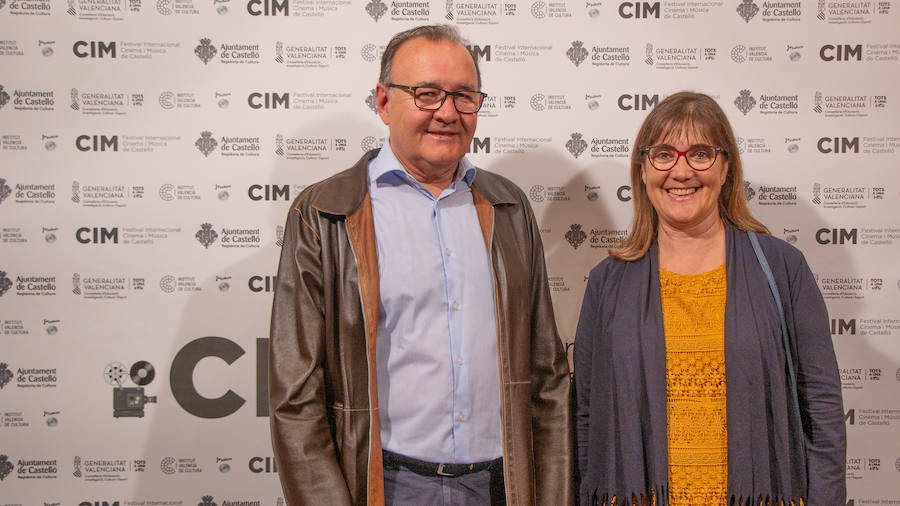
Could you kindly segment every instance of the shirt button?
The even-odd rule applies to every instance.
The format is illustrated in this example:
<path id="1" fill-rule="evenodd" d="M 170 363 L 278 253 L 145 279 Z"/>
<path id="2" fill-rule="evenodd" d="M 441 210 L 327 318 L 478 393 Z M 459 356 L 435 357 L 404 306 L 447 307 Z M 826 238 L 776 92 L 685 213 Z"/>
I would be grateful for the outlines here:
<path id="1" fill-rule="evenodd" d="M 462 365 L 463 364 L 463 360 L 462 357 L 458 357 L 456 362 L 457 362 L 458 365 Z"/>
<path id="2" fill-rule="evenodd" d="M 458 421 L 462 421 L 464 420 L 464 416 L 461 412 L 457 417 Z"/>
<path id="3" fill-rule="evenodd" d="M 449 248 L 445 248 L 445 252 L 444 250 L 446 256 L 450 256 L 451 254 L 451 250 Z"/>
<path id="4" fill-rule="evenodd" d="M 452 305 L 452 309 L 454 310 L 458 310 L 459 308 L 459 304 L 455 302 Z"/>

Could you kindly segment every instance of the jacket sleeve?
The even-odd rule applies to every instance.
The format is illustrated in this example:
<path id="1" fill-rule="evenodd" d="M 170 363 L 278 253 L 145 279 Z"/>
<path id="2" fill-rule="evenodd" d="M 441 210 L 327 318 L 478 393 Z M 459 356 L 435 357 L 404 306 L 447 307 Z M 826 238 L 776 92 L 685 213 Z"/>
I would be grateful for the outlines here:
<path id="1" fill-rule="evenodd" d="M 573 437 L 571 413 L 570 384 L 568 361 L 556 328 L 542 244 L 538 227 L 530 208 L 524 199 L 531 228 L 532 248 L 531 318 L 532 338 L 532 421 L 536 504 L 544 506 L 564 506 L 573 504 Z"/>
<path id="2" fill-rule="evenodd" d="M 808 505 L 843 505 L 846 501 L 846 435 L 840 378 L 829 326 L 829 319 L 826 306 L 813 275 L 801 254 L 797 252 L 799 259 L 791 274 L 790 295 L 796 356 L 797 391 L 806 442 L 808 487 Z"/>
<path id="3" fill-rule="evenodd" d="M 579 504 L 591 504 L 581 489 L 587 473 L 590 426 L 591 373 L 592 367 L 593 346 L 601 327 L 599 315 L 599 302 L 597 298 L 598 274 L 600 270 L 595 268 L 591 272 L 585 291 L 575 337 L 574 361 L 574 399 L 575 449 L 576 461 L 575 476 L 576 492 L 579 498 Z"/>
<path id="4" fill-rule="evenodd" d="M 270 423 L 274 453 L 285 498 L 290 506 L 313 505 L 349 505 L 351 501 L 348 488 L 338 463 L 330 425 L 327 418 L 324 378 L 325 317 L 323 311 L 323 277 L 320 238 L 295 203 L 288 216 L 275 287 L 270 332 L 269 381 Z"/>

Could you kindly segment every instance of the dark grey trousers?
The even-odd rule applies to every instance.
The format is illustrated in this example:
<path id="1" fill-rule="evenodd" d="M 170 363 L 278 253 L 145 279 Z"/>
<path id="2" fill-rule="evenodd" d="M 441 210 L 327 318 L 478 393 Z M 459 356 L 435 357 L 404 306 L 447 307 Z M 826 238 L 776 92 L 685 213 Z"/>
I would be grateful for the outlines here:
<path id="1" fill-rule="evenodd" d="M 494 473 L 493 482 L 491 469 L 456 477 L 424 476 L 415 473 L 402 466 L 397 470 L 384 469 L 385 501 L 387 506 L 505 506 L 505 493 L 501 469 Z"/>

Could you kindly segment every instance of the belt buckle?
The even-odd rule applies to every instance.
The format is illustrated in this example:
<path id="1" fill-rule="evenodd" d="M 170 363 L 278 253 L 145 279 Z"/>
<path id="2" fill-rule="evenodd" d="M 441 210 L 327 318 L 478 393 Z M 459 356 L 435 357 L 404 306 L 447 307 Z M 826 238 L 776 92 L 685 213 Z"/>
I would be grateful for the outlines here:
<path id="1" fill-rule="evenodd" d="M 444 469 L 445 464 L 443 463 L 439 463 L 438 466 L 436 473 L 437 475 L 449 477 L 455 477 L 455 475 L 454 474 L 445 472 Z"/>

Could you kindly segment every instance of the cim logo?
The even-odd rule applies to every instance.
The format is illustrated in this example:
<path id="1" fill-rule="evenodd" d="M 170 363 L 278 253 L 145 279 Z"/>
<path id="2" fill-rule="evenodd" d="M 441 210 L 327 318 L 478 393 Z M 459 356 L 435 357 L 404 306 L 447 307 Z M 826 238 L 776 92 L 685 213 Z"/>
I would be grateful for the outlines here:
<path id="1" fill-rule="evenodd" d="M 633 110 L 636 111 L 642 111 L 650 109 L 657 105 L 659 102 L 659 95 L 657 94 L 650 95 L 642 94 L 639 95 L 623 94 L 618 97 L 617 103 L 620 110 L 627 111 Z"/>
<path id="2" fill-rule="evenodd" d="M 255 109 L 290 109 L 290 94 L 286 92 L 285 93 L 269 92 L 254 92 L 249 95 L 247 101 L 250 108 Z"/>
<path id="3" fill-rule="evenodd" d="M 855 409 L 849 409 L 845 415 L 844 419 L 847 424 L 851 425 L 855 425 Z M 850 504 L 849 501 L 848 504 Z"/>
<path id="4" fill-rule="evenodd" d="M 826 245 L 829 244 L 857 244 L 858 234 L 858 230 L 854 228 L 852 229 L 843 229 L 845 228 L 835 229 L 822 228 L 816 231 L 815 237 L 818 244 Z"/>
<path id="5" fill-rule="evenodd" d="M 259 201 L 263 200 L 268 201 L 275 201 L 279 200 L 290 201 L 290 185 L 272 185 L 268 184 L 264 185 L 255 184 L 248 187 L 248 197 L 254 201 Z"/>
<path id="6" fill-rule="evenodd" d="M 277 473 L 276 461 L 271 457 L 252 457 L 247 464 L 250 471 L 257 474 L 262 473 Z"/>
<path id="7" fill-rule="evenodd" d="M 116 41 L 109 42 L 97 41 L 76 41 L 73 45 L 73 51 L 74 55 L 80 58 L 116 58 Z"/>
<path id="8" fill-rule="evenodd" d="M 485 153 L 491 153 L 491 138 L 489 137 L 480 138 L 474 137 L 468 153 L 477 153 L 482 150 Z"/>
<path id="9" fill-rule="evenodd" d="M 846 319 L 840 319 L 832 318 L 830 322 L 831 332 L 832 335 L 856 335 L 856 320 L 855 318 L 844 320 Z"/>
<path id="10" fill-rule="evenodd" d="M 78 242 L 82 244 L 105 244 L 107 243 L 118 244 L 119 240 L 117 227 L 113 227 L 108 229 L 104 227 L 81 227 L 76 230 L 75 237 Z"/>
<path id="11" fill-rule="evenodd" d="M 832 154 L 859 153 L 859 138 L 855 137 L 851 138 L 847 137 L 823 137 L 818 140 L 817 146 L 818 151 L 824 154 L 834 153 Z"/>
<path id="12" fill-rule="evenodd" d="M 253 16 L 275 16 L 280 15 L 285 16 L 289 16 L 289 0 L 281 0 L 280 2 L 277 0 L 249 0 L 247 4 L 247 12 Z"/>
<path id="13" fill-rule="evenodd" d="M 101 151 L 99 152 L 109 151 L 118 152 L 118 135 L 107 136 L 105 135 L 79 135 L 75 141 L 75 145 L 78 150 L 83 152 L 94 151 Z"/>
<path id="14" fill-rule="evenodd" d="M 632 200 L 632 189 L 630 185 L 623 185 L 618 188 L 616 194 L 618 199 L 622 202 L 627 202 Z"/>
<path id="15" fill-rule="evenodd" d="M 267 276 L 255 275 L 248 279 L 248 286 L 251 291 L 256 293 L 273 291 L 275 286 L 276 276 L 266 275 Z"/>
<path id="16" fill-rule="evenodd" d="M 624 2 L 619 5 L 618 12 L 621 18 L 632 19 L 660 18 L 660 2 Z"/>
<path id="17" fill-rule="evenodd" d="M 853 45 L 847 44 L 826 44 L 821 47 L 819 53 L 820 58 L 824 61 L 862 61 L 862 45 L 860 44 Z"/>
<path id="18" fill-rule="evenodd" d="M 246 400 L 231 389 L 216 398 L 207 398 L 200 394 L 194 384 L 194 374 L 197 364 L 204 359 L 211 357 L 219 358 L 229 366 L 245 354 L 244 348 L 225 337 L 209 336 L 193 340 L 180 349 L 173 360 L 170 372 L 170 387 L 174 398 L 185 411 L 197 417 L 211 419 L 226 417 L 236 412 L 245 404 Z M 256 417 L 267 417 L 269 413 L 268 406 L 268 338 L 256 338 Z"/>
<path id="19" fill-rule="evenodd" d="M 482 47 L 478 45 L 468 45 L 467 47 L 470 52 L 475 60 L 480 62 L 482 61 L 491 62 L 491 45 L 486 45 Z"/>

